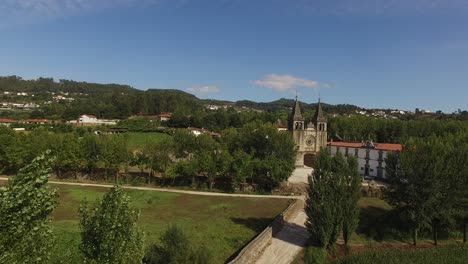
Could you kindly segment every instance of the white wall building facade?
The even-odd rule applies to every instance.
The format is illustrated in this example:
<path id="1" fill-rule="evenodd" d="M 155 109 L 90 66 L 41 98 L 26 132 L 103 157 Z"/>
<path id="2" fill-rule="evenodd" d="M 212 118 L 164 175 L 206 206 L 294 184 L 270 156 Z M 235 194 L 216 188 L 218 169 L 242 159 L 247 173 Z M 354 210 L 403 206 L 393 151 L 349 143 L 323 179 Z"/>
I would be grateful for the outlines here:
<path id="1" fill-rule="evenodd" d="M 82 115 L 80 116 L 79 117 L 78 122 L 81 123 L 98 123 L 98 118 L 97 120 L 96 116 L 90 115 Z"/>
<path id="2" fill-rule="evenodd" d="M 358 163 L 358 169 L 361 176 L 368 176 L 382 179 L 386 179 L 386 175 L 385 170 L 386 166 L 385 161 L 389 152 L 398 152 L 402 150 L 402 145 L 400 144 L 372 143 L 374 142 L 359 143 L 345 142 L 328 142 L 328 151 L 333 156 L 339 152 L 345 156 L 356 156 Z"/>

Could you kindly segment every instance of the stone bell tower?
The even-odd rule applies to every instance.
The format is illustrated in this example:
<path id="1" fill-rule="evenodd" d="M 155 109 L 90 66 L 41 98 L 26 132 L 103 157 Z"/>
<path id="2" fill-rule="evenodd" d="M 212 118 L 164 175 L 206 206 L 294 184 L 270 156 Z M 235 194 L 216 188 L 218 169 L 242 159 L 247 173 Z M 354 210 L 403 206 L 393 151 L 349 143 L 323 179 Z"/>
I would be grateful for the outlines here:
<path id="1" fill-rule="evenodd" d="M 320 100 L 319 100 L 313 119 L 306 123 L 301 111 L 299 102 L 296 95 L 295 105 L 294 105 L 288 121 L 288 129 L 292 134 L 292 136 L 297 148 L 296 167 L 301 167 L 305 166 L 312 167 L 316 156 L 321 147 L 326 147 L 327 141 L 327 120 L 324 116 Z"/>

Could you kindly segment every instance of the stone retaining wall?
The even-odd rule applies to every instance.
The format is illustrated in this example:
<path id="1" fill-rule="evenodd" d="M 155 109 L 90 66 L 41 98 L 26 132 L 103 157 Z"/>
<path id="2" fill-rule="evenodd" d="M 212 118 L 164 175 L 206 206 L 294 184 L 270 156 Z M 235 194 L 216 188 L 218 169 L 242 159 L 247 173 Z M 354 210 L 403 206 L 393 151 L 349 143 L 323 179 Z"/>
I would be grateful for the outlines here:
<path id="1" fill-rule="evenodd" d="M 246 264 L 255 263 L 255 262 L 263 251 L 268 245 L 271 241 L 272 237 L 283 227 L 284 223 L 288 221 L 297 214 L 298 211 L 302 209 L 304 205 L 304 201 L 301 199 L 297 199 L 287 207 L 288 208 L 275 218 L 272 223 L 259 234 L 247 245 L 240 251 L 236 258 L 229 262 L 229 264 Z"/>

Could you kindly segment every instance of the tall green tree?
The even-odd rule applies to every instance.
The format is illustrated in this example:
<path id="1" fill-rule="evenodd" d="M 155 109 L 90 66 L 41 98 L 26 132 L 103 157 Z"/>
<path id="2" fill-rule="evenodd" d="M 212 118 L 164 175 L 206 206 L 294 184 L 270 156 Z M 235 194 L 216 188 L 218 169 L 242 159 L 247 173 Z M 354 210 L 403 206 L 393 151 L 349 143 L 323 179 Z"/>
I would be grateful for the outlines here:
<path id="1" fill-rule="evenodd" d="M 345 175 L 345 180 L 343 196 L 344 196 L 342 213 L 343 211 L 343 238 L 347 246 L 352 234 L 356 229 L 359 223 L 359 216 L 360 210 L 358 206 L 358 202 L 360 198 L 360 192 L 362 184 L 362 177 L 359 175 L 357 158 L 353 157 L 347 157 L 347 170 Z"/>
<path id="2" fill-rule="evenodd" d="M 95 208 L 91 208 L 85 200 L 79 209 L 82 243 L 81 241 L 80 249 L 87 263 L 118 263 L 122 264 L 141 263 L 144 255 L 143 244 L 143 234 L 137 226 L 138 212 L 132 209 L 130 205 L 130 198 L 120 186 L 116 186 L 104 195 L 102 201 L 98 201 Z"/>
<path id="3" fill-rule="evenodd" d="M 438 222 L 447 226 L 453 225 L 455 218 L 457 199 L 464 193 L 460 186 L 463 176 L 459 173 L 466 170 L 466 155 L 454 151 L 460 147 L 452 136 L 442 137 L 433 136 L 426 139 L 411 140 L 406 144 L 404 149 L 399 155 L 393 154 L 387 157 L 387 176 L 390 182 L 387 196 L 389 203 L 401 211 L 403 216 L 411 227 L 413 234 L 413 243 L 417 245 L 419 231 L 432 229 L 436 236 Z"/>
<path id="4" fill-rule="evenodd" d="M 306 214 L 308 218 L 306 226 L 309 231 L 313 242 L 316 246 L 329 248 L 333 246 L 336 242 L 342 232 L 346 245 L 359 222 L 359 214 L 358 201 L 360 197 L 361 181 L 357 166 L 357 160 L 353 157 L 346 158 L 339 152 L 332 158 L 326 149 L 321 149 L 316 160 L 313 174 L 308 189 L 308 197 L 306 201 Z"/>
<path id="5" fill-rule="evenodd" d="M 317 156 L 311 182 L 309 184 L 305 210 L 307 217 L 306 226 L 310 234 L 312 243 L 316 246 L 321 247 L 329 247 L 334 244 L 333 237 L 336 236 L 337 230 L 341 224 L 339 221 L 342 217 L 339 207 L 336 202 L 341 193 L 337 193 L 336 178 L 332 172 L 332 159 L 325 149 L 322 149 Z"/>
<path id="6" fill-rule="evenodd" d="M 50 150 L 44 154 L 34 159 L 31 163 L 20 170 L 16 176 L 12 178 L 5 187 L 0 187 L 0 263 L 47 263 L 53 242 L 53 235 L 49 217 L 51 213 L 57 205 L 57 196 L 56 191 L 47 187 L 48 178 L 53 160 L 50 156 Z"/>
<path id="7" fill-rule="evenodd" d="M 131 155 L 128 149 L 127 142 L 128 142 L 126 137 L 120 135 L 114 136 L 103 136 L 99 137 L 99 142 L 101 145 L 101 152 L 100 159 L 104 166 L 107 175 L 111 175 L 115 176 L 115 180 L 117 183 L 120 168 L 129 164 L 131 160 Z"/>

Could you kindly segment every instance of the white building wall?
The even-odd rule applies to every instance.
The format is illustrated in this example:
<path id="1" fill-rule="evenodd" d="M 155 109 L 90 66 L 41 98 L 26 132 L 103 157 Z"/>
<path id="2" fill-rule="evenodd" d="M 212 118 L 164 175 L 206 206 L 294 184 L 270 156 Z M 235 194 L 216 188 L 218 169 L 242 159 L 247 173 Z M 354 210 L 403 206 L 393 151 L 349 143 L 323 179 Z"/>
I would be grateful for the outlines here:
<path id="1" fill-rule="evenodd" d="M 378 160 L 379 158 L 379 150 L 371 149 L 370 148 L 369 158 L 372 160 Z"/>
<path id="2" fill-rule="evenodd" d="M 366 149 L 360 149 L 362 148 L 358 149 L 358 158 L 361 159 L 366 159 Z"/>
<path id="3" fill-rule="evenodd" d="M 340 151 L 343 156 L 344 156 L 346 152 L 346 148 L 344 147 L 340 147 L 339 151 Z"/>
<path id="4" fill-rule="evenodd" d="M 377 177 L 378 176 L 377 172 L 378 174 L 378 168 L 379 164 L 377 160 L 369 160 L 369 176 Z"/>
<path id="5" fill-rule="evenodd" d="M 358 170 L 360 175 L 364 176 L 365 172 L 366 160 L 361 158 L 358 158 Z"/>
<path id="6" fill-rule="evenodd" d="M 97 123 L 97 118 L 93 117 L 90 117 L 86 115 L 82 115 L 81 117 L 80 115 L 79 122 L 84 123 Z"/>
<path id="7" fill-rule="evenodd" d="M 388 151 L 382 150 L 382 162 L 380 159 L 380 153 L 379 155 L 380 150 L 372 149 L 361 148 L 357 148 L 357 157 L 356 154 L 356 148 L 348 147 L 348 156 L 356 156 L 358 163 L 358 170 L 361 176 L 365 176 L 365 170 L 367 164 L 369 167 L 368 176 L 379 177 L 379 164 L 383 165 L 382 166 L 382 173 L 381 177 L 386 179 L 385 170 L 385 159 L 388 155 Z M 341 152 L 344 156 L 346 153 L 346 147 L 328 146 L 329 152 L 333 157 L 337 152 Z M 369 151 L 369 155 L 367 157 L 367 151 Z"/>

